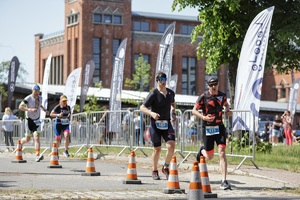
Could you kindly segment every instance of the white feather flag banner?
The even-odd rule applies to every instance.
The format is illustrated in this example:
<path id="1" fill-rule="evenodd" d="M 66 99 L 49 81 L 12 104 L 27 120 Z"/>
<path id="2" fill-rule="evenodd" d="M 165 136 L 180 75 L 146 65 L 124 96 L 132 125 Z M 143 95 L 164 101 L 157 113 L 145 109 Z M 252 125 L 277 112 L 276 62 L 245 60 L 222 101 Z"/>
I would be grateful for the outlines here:
<path id="1" fill-rule="evenodd" d="M 44 71 L 43 82 L 42 95 L 42 104 L 41 104 L 47 111 L 48 107 L 48 89 L 49 79 L 51 64 L 52 54 L 50 54 L 47 59 L 46 62 Z M 45 112 L 40 112 L 40 119 L 43 120 L 45 118 L 46 114 Z"/>
<path id="2" fill-rule="evenodd" d="M 77 93 L 81 72 L 82 67 L 81 69 L 81 67 L 72 71 L 69 75 L 66 82 L 64 93 L 64 95 L 66 95 L 68 99 L 68 104 L 70 107 L 72 112 L 73 112 L 75 104 L 76 104 Z"/>
<path id="3" fill-rule="evenodd" d="M 245 112 L 233 112 L 233 130 L 248 130 L 253 133 L 254 129 L 259 128 L 253 124 L 253 115 L 255 119 L 255 124 L 259 123 L 258 122 L 259 110 L 261 95 L 261 90 L 263 79 L 264 69 L 268 43 L 269 34 L 274 7 L 269 7 L 258 14 L 254 19 L 250 25 L 248 29 L 242 46 L 241 53 L 238 65 L 237 76 L 235 90 L 234 109 L 242 111 L 252 111 L 245 115 Z"/>

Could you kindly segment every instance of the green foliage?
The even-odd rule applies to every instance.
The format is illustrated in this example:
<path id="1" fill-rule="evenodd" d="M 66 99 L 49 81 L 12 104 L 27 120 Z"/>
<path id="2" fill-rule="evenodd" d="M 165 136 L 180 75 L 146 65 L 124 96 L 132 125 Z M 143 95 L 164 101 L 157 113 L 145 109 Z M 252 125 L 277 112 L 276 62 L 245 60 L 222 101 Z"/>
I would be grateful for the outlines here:
<path id="1" fill-rule="evenodd" d="M 147 61 L 144 60 L 142 55 L 142 53 L 138 59 L 139 60 L 135 60 L 135 72 L 133 75 L 133 79 L 126 78 L 125 83 L 125 87 L 129 87 L 129 89 L 139 91 L 149 91 L 150 75 L 150 64 L 147 64 Z"/>
<path id="2" fill-rule="evenodd" d="M 270 154 L 272 151 L 272 144 L 270 143 L 260 142 L 262 141 L 257 140 L 256 147 L 255 145 L 256 151 L 254 152 L 259 152 L 263 154 Z"/>
<path id="3" fill-rule="evenodd" d="M 229 77 L 230 85 L 233 92 L 235 86 L 238 63 L 238 59 L 245 36 L 249 26 L 256 15 L 268 7 L 275 6 L 271 27 L 265 68 L 271 68 L 275 66 L 277 71 L 282 73 L 286 73 L 293 69 L 299 70 L 300 54 L 300 39 L 299 35 L 300 29 L 300 19 L 299 15 L 300 7 L 300 1 L 286 0 L 287 1 L 277 0 L 270 1 L 264 0 L 260 0 L 256 1 L 252 0 L 217 0 L 173 0 L 172 10 L 181 10 L 187 7 L 197 8 L 199 12 L 200 25 L 196 26 L 192 33 L 192 42 L 196 41 L 201 34 L 202 40 L 199 44 L 197 51 L 198 58 L 206 57 L 206 69 L 207 73 L 216 72 L 222 64 L 228 65 L 229 69 Z"/>
<path id="4" fill-rule="evenodd" d="M 269 153 L 265 153 L 257 152 L 255 156 L 255 162 L 258 166 L 262 167 L 266 167 L 280 169 L 296 172 L 300 173 L 299 157 L 300 153 L 300 145 L 294 144 L 293 146 L 289 146 L 283 145 L 282 144 L 278 146 L 272 146 L 272 151 Z"/>
<path id="5" fill-rule="evenodd" d="M 99 111 L 103 110 L 102 106 L 99 105 L 97 97 L 96 97 L 93 95 L 89 96 L 87 96 L 86 103 L 84 104 L 83 111 L 89 113 L 92 111 Z M 77 103 L 74 108 L 74 112 L 78 113 L 80 111 L 80 107 Z"/>
<path id="6" fill-rule="evenodd" d="M 133 99 L 127 98 L 129 99 L 122 99 L 122 103 L 130 104 L 133 105 L 138 106 L 142 103 Z"/>
<path id="7" fill-rule="evenodd" d="M 10 63 L 10 61 L 4 61 L 0 63 L 0 94 L 1 94 L 3 99 L 1 100 L 5 100 L 6 99 L 8 94 L 4 86 L 4 83 L 8 84 L 8 78 Z M 22 67 L 22 63 L 21 63 L 19 68 L 16 81 L 20 82 L 24 82 L 25 78 L 28 76 L 28 72 Z"/>
<path id="8" fill-rule="evenodd" d="M 5 83 L 7 83 L 8 76 L 9 72 L 10 62 L 12 61 L 4 61 L 0 63 L 0 82 Z M 16 81 L 19 82 L 25 82 L 27 80 L 28 74 L 28 73 L 23 66 L 23 65 L 21 62 L 20 65 L 17 76 Z"/>
<path id="9" fill-rule="evenodd" d="M 256 144 L 253 144 L 250 141 L 248 132 L 245 132 L 242 138 L 240 139 L 237 137 L 232 137 L 232 135 L 229 135 L 230 146 L 232 151 L 235 152 L 252 152 L 253 146 L 254 145 L 255 145 L 255 152 L 264 153 L 271 153 L 272 149 L 272 145 L 268 143 L 261 142 L 258 140 L 257 139 Z"/>

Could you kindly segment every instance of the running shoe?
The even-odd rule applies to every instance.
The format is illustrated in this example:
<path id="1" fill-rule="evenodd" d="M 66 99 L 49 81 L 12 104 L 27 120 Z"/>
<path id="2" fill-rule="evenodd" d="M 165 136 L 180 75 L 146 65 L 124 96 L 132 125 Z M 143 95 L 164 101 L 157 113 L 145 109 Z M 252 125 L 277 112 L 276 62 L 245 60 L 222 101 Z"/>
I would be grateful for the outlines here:
<path id="1" fill-rule="evenodd" d="M 196 158 L 199 163 L 200 161 L 201 156 L 203 156 L 203 155 L 201 151 L 206 148 L 203 146 L 201 146 L 199 152 L 197 153 L 197 157 Z"/>
<path id="2" fill-rule="evenodd" d="M 162 168 L 162 172 L 166 177 L 167 181 L 168 180 L 169 174 L 169 168 L 163 166 Z"/>
<path id="3" fill-rule="evenodd" d="M 65 152 L 64 150 L 64 155 L 65 157 L 69 157 L 70 156 L 68 150 L 66 150 Z"/>
<path id="4" fill-rule="evenodd" d="M 160 180 L 160 178 L 157 170 L 155 171 L 153 171 L 152 174 L 152 178 L 155 180 Z"/>
<path id="5" fill-rule="evenodd" d="M 227 180 L 226 180 L 222 182 L 220 188 L 221 189 L 225 190 L 230 189 L 231 191 L 231 186 L 228 182 Z"/>
<path id="6" fill-rule="evenodd" d="M 44 159 L 43 155 L 37 155 L 36 160 L 36 162 L 39 162 Z"/>

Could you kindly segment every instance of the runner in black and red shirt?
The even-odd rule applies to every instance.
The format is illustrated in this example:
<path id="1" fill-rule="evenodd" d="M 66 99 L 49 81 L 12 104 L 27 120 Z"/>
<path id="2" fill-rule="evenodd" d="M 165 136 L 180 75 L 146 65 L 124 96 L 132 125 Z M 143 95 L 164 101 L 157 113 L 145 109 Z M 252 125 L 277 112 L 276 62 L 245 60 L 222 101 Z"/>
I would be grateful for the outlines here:
<path id="1" fill-rule="evenodd" d="M 218 90 L 219 83 L 217 78 L 210 78 L 207 83 L 210 90 L 204 93 L 199 96 L 193 108 L 192 113 L 199 118 L 203 120 L 203 125 L 202 129 L 203 137 L 203 142 L 204 146 L 201 146 L 199 151 L 197 155 L 197 160 L 199 163 L 201 155 L 210 160 L 214 157 L 214 142 L 216 142 L 220 159 L 220 163 L 222 175 L 221 189 L 231 189 L 230 184 L 226 181 L 227 169 L 227 162 L 225 150 L 226 148 L 226 130 L 222 120 L 223 106 L 228 116 L 232 114 L 229 108 L 226 95 L 222 92 Z M 202 113 L 199 112 L 201 109 Z"/>

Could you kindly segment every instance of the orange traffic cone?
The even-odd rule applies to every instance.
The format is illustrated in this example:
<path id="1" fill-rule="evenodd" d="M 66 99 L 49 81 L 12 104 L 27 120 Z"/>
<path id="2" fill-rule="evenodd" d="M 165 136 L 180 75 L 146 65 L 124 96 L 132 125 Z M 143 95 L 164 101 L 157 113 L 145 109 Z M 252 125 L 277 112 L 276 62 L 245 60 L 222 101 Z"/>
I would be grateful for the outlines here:
<path id="1" fill-rule="evenodd" d="M 202 188 L 203 193 L 205 198 L 217 198 L 217 194 L 212 193 L 211 190 L 210 183 L 208 175 L 207 165 L 206 164 L 205 158 L 206 157 L 202 156 L 200 158 L 200 173 Z"/>
<path id="2" fill-rule="evenodd" d="M 199 167 L 198 162 L 194 162 L 192 169 L 190 184 L 189 189 L 188 196 L 188 200 L 204 200 L 204 196 L 202 190 L 201 180 L 200 178 Z"/>
<path id="3" fill-rule="evenodd" d="M 177 157 L 173 156 L 169 167 L 169 171 L 168 184 L 167 183 L 168 188 L 163 189 L 163 192 L 166 194 L 183 193 L 185 193 L 185 191 L 184 189 L 180 189 L 180 187 L 178 175 L 177 164 L 176 158 Z"/>
<path id="4" fill-rule="evenodd" d="M 83 174 L 82 172 L 82 176 L 100 176 L 100 172 L 96 172 L 94 162 L 93 151 L 91 146 L 88 151 L 88 155 L 86 167 L 86 170 Z"/>
<path id="5" fill-rule="evenodd" d="M 19 139 L 18 142 L 16 152 L 15 160 L 12 161 L 12 163 L 25 163 L 28 161 L 24 160 L 23 161 L 22 152 L 22 147 L 21 142 Z"/>
<path id="6" fill-rule="evenodd" d="M 50 166 L 46 166 L 49 168 L 62 168 L 61 164 L 60 166 L 58 160 L 58 155 L 57 142 L 55 142 L 57 141 L 53 142 L 52 147 L 52 151 L 50 159 Z"/>
<path id="7" fill-rule="evenodd" d="M 135 156 L 135 152 L 133 151 L 131 151 L 129 159 L 128 167 L 127 171 L 126 180 L 123 180 L 123 184 L 141 184 L 141 180 L 138 180 L 137 177 L 136 165 Z"/>

